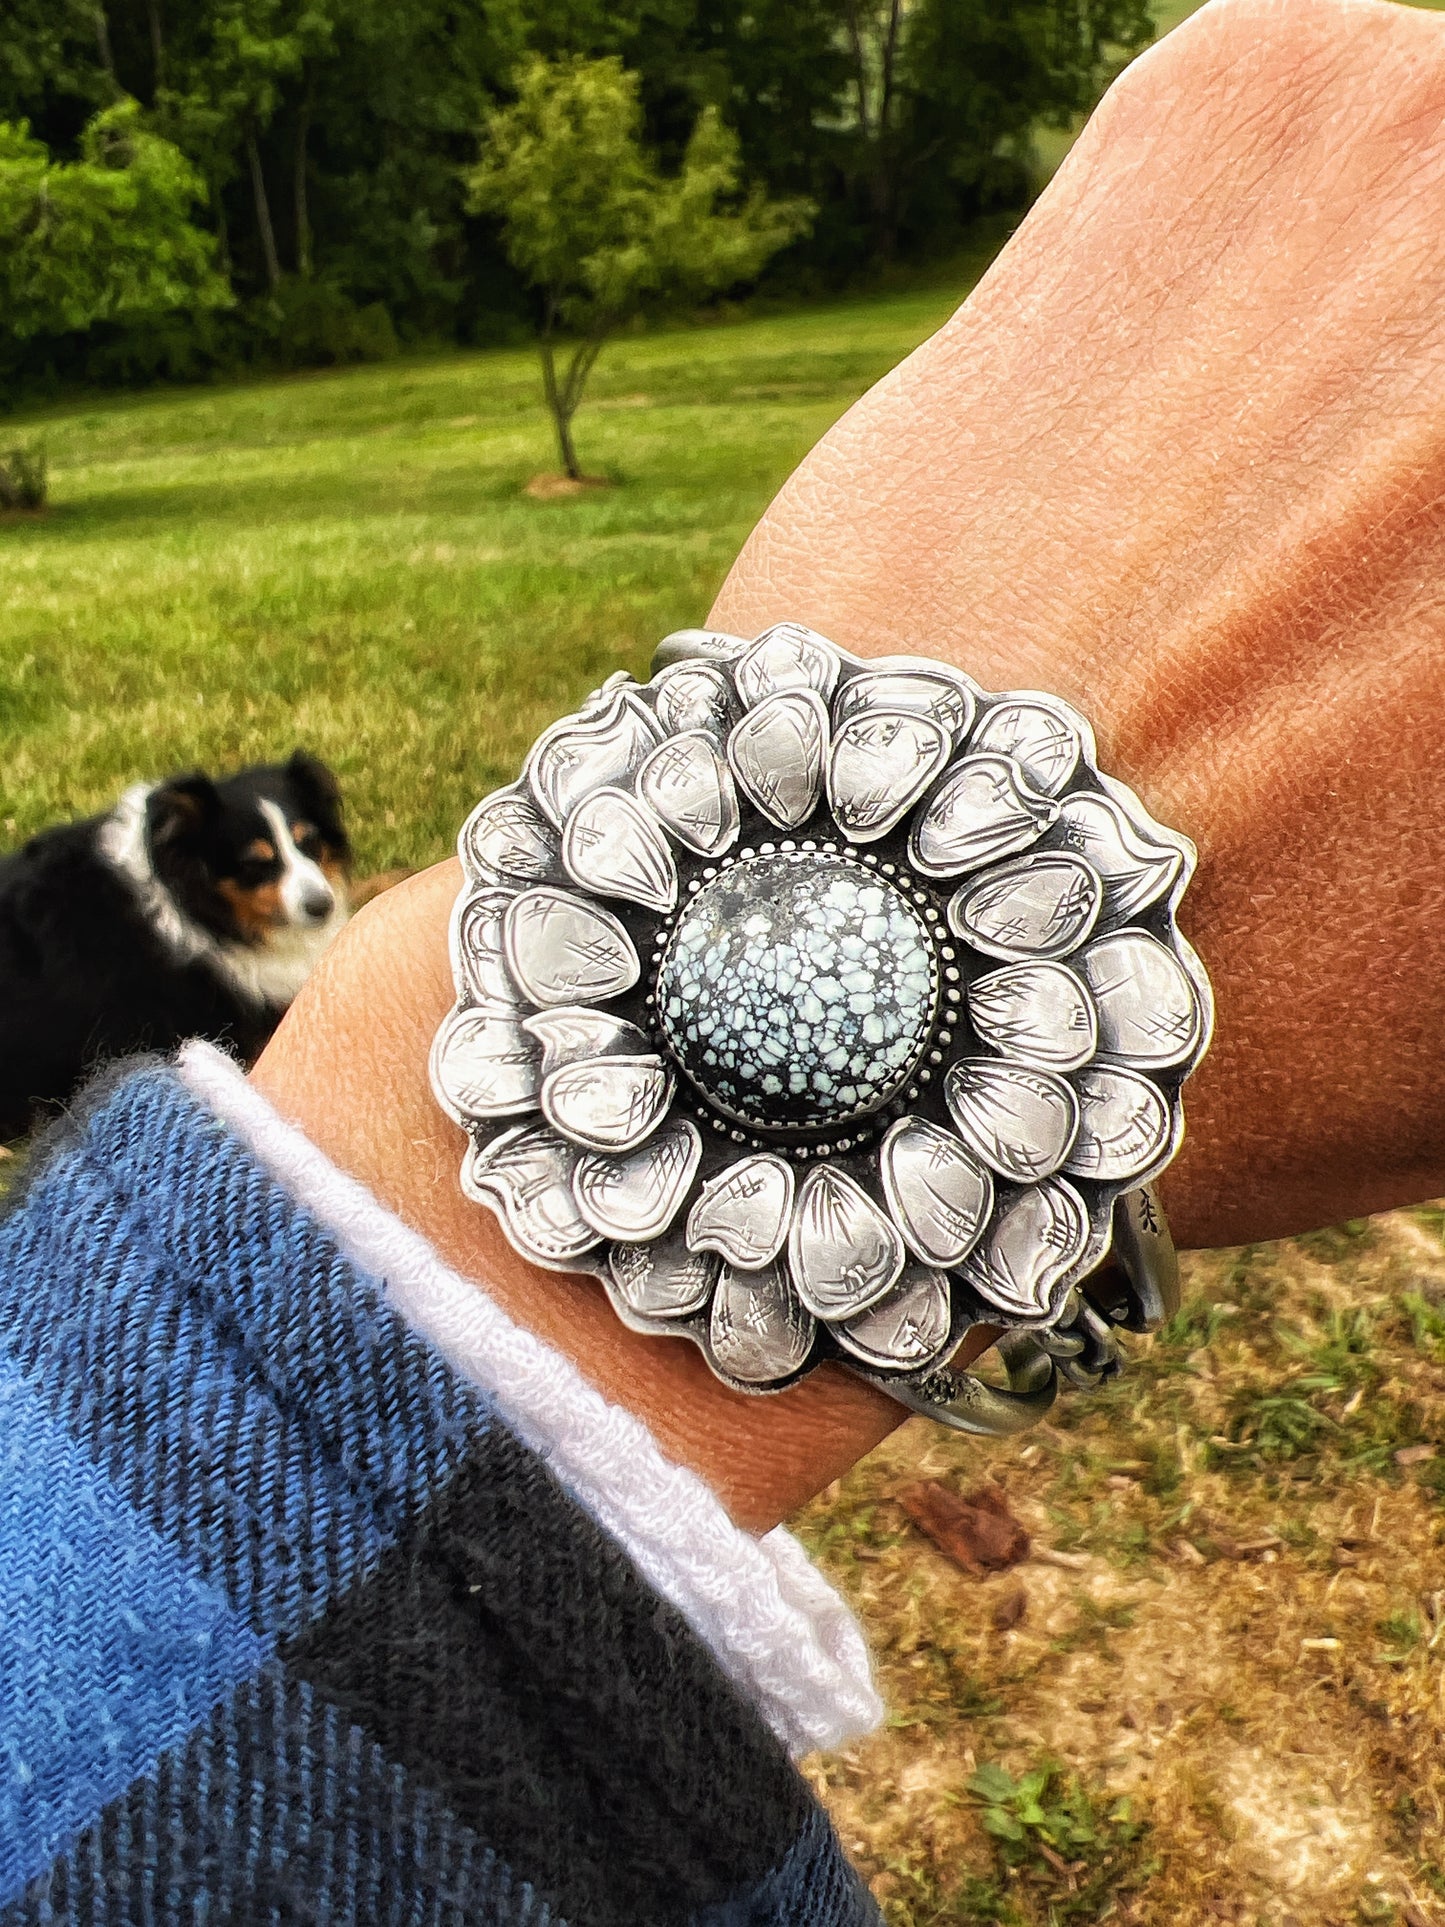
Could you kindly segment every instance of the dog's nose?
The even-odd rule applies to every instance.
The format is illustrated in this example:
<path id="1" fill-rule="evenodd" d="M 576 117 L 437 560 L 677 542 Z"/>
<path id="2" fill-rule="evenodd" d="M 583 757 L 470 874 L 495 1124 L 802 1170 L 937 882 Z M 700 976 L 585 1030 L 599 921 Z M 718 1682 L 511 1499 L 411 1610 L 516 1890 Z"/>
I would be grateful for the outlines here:
<path id="1" fill-rule="evenodd" d="M 303 916 L 310 920 L 318 922 L 323 921 L 330 915 L 334 902 L 333 894 L 328 890 L 314 888 L 306 891 L 302 896 L 301 905 Z"/>

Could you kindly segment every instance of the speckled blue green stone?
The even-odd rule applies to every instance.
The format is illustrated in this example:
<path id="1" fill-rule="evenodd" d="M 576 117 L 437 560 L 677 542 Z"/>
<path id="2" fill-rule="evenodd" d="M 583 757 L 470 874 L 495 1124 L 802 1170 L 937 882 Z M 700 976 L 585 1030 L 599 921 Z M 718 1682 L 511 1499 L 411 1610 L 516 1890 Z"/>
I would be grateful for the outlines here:
<path id="1" fill-rule="evenodd" d="M 728 868 L 686 904 L 658 969 L 657 1008 L 664 1037 L 687 1077 L 719 1111 L 740 1121 L 772 1128 L 830 1126 L 876 1111 L 910 1080 L 926 1048 L 937 998 L 936 969 L 926 925 L 919 913 L 890 882 L 852 860 L 804 852 L 750 858 Z"/>

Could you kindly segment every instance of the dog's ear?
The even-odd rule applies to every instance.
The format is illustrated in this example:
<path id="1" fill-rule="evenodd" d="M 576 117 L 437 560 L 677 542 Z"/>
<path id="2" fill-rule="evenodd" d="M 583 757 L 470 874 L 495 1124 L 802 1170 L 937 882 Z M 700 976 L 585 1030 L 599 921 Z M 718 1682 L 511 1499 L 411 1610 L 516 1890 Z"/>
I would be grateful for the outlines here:
<path id="1" fill-rule="evenodd" d="M 219 818 L 222 807 L 220 797 L 213 780 L 200 771 L 172 777 L 152 791 L 147 801 L 147 826 L 152 849 L 158 851 L 172 850 L 200 841 Z"/>
<path id="2" fill-rule="evenodd" d="M 285 766 L 285 774 L 309 814 L 329 841 L 345 852 L 349 847 L 344 828 L 340 785 L 335 775 L 320 759 L 301 749 L 296 749 Z"/>

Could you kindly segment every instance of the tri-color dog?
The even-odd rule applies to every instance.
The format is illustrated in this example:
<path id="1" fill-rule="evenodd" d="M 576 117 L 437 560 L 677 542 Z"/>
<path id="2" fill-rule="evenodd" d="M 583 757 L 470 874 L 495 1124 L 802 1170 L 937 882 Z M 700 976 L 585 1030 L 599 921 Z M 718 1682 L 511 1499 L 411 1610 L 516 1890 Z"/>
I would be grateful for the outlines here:
<path id="1" fill-rule="evenodd" d="M 191 1035 L 211 1038 L 250 1058 L 257 1054 L 320 956 L 347 918 L 350 852 L 336 779 L 319 760 L 299 750 L 285 764 L 254 766 L 220 781 L 198 772 L 128 789 L 108 814 L 44 831 L 0 862 L 0 1138 L 18 1135 L 43 1109 L 64 1102 L 95 1064 L 140 1050 L 169 1050 Z"/>

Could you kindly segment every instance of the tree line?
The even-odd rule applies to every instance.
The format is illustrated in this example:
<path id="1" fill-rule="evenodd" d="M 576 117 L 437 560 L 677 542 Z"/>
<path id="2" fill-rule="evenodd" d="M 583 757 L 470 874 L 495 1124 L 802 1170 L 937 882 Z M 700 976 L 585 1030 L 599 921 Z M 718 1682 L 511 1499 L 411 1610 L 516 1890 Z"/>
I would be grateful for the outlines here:
<path id="1" fill-rule="evenodd" d="M 497 340 L 541 323 L 541 296 L 505 245 L 507 207 L 475 187 L 486 127 L 513 103 L 534 63 L 609 59 L 629 75 L 646 149 L 664 178 L 682 170 L 699 125 L 724 129 L 735 153 L 736 194 L 812 210 L 762 271 L 777 287 L 808 291 L 852 282 L 892 258 L 923 259 L 950 249 L 980 213 L 1025 199 L 1030 131 L 1086 112 L 1117 66 L 1151 37 L 1147 0 L 5 0 L 0 68 L 0 256 L 42 258 L 57 192 L 104 194 L 100 171 L 146 167 L 171 266 L 193 253 L 183 224 L 207 239 L 206 261 L 189 261 L 193 296 L 170 306 L 76 300 L 19 324 L 26 276 L 0 271 L 0 390 L 43 369 L 78 378 L 181 376 L 248 362 L 286 365 L 384 352 L 396 339 Z"/>

